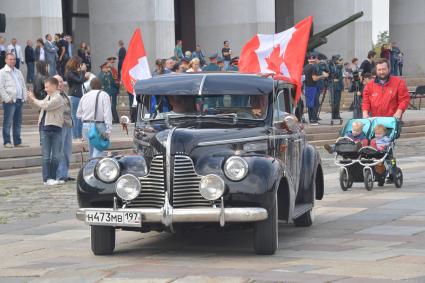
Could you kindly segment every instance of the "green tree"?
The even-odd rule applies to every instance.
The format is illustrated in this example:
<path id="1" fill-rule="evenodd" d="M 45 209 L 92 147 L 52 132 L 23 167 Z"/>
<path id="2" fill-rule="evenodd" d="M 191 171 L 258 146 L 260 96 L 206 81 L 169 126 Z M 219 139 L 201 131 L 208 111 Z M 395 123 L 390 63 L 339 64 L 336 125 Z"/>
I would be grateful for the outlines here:
<path id="1" fill-rule="evenodd" d="M 381 48 L 383 44 L 389 43 L 389 32 L 387 31 L 380 31 L 377 36 L 377 40 L 375 44 L 374 45 L 374 50 L 377 54 L 379 58 L 380 51 L 381 53 Z"/>

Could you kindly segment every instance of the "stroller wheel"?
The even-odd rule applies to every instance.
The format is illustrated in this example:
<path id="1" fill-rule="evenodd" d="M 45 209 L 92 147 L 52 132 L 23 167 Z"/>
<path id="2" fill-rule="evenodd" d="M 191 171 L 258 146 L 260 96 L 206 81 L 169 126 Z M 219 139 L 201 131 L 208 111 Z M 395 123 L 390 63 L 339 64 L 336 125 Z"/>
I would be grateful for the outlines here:
<path id="1" fill-rule="evenodd" d="M 342 169 L 340 171 L 339 181 L 340 179 L 340 186 L 343 191 L 347 191 L 347 189 L 351 187 L 353 182 L 352 181 L 349 175 L 348 175 L 346 170 Z"/>
<path id="2" fill-rule="evenodd" d="M 403 184 L 403 174 L 401 168 L 397 167 L 396 166 L 396 170 L 394 178 L 394 183 L 396 187 L 397 188 L 401 188 Z"/>
<path id="3" fill-rule="evenodd" d="M 371 170 L 366 170 L 364 173 L 364 182 L 365 188 L 369 191 L 371 191 L 373 188 L 373 177 L 370 171 Z"/>

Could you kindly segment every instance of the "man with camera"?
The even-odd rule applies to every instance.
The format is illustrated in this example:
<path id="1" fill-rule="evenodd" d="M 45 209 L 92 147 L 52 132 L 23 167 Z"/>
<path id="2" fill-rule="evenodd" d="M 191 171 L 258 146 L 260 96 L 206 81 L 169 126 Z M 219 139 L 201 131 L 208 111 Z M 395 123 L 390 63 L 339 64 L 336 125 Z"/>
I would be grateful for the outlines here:
<path id="1" fill-rule="evenodd" d="M 308 63 L 305 67 L 303 73 L 305 77 L 304 84 L 304 88 L 306 103 L 308 109 L 308 113 L 310 125 L 318 125 L 318 117 L 319 97 L 320 93 L 319 92 L 318 81 L 328 77 L 330 73 L 324 72 L 320 75 L 319 75 L 317 66 L 318 62 L 317 55 L 310 55 L 308 59 Z"/>

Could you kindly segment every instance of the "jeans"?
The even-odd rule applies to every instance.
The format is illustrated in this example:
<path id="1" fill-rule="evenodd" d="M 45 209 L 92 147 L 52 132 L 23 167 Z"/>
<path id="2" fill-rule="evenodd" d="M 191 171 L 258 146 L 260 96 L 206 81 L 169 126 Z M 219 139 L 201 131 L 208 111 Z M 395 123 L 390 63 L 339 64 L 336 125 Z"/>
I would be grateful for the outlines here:
<path id="1" fill-rule="evenodd" d="M 58 167 L 56 173 L 57 178 L 60 179 L 65 179 L 70 176 L 68 176 L 69 167 L 70 161 L 72 157 L 72 128 L 70 127 L 63 127 L 62 130 L 61 134 L 62 138 L 62 147 L 61 156 Z"/>
<path id="2" fill-rule="evenodd" d="M 80 98 L 74 96 L 70 96 L 71 106 L 71 116 L 73 123 L 73 132 L 72 130 L 73 137 L 74 139 L 78 139 L 82 138 L 82 121 L 76 117 L 76 114 L 80 100 Z"/>
<path id="3" fill-rule="evenodd" d="M 34 62 L 28 62 L 27 65 L 27 69 L 26 82 L 29 83 L 33 83 L 34 81 L 34 77 L 35 73 L 34 68 Z"/>
<path id="4" fill-rule="evenodd" d="M 232 61 L 228 61 L 224 60 L 223 72 L 224 71 L 228 71 L 230 67 L 230 62 Z"/>
<path id="5" fill-rule="evenodd" d="M 399 61 L 397 60 L 391 60 L 391 74 L 397 76 L 398 74 L 398 69 Z"/>
<path id="6" fill-rule="evenodd" d="M 2 131 L 4 143 L 5 144 L 11 143 L 10 131 L 13 122 L 13 144 L 16 146 L 22 143 L 21 138 L 22 110 L 23 101 L 18 98 L 15 103 L 3 103 L 4 118 L 3 119 L 3 131 Z"/>
<path id="7" fill-rule="evenodd" d="M 83 123 L 83 134 L 87 141 L 89 146 L 89 150 L 90 158 L 97 157 L 99 157 L 103 155 L 103 151 L 101 151 L 97 149 L 93 146 L 91 145 L 88 137 L 88 133 L 92 123 Z M 100 129 L 106 129 L 106 127 L 104 123 L 100 123 L 96 125 L 98 125 Z"/>
<path id="8" fill-rule="evenodd" d="M 53 76 L 56 75 L 57 71 L 56 73 L 56 62 L 54 59 L 53 61 L 49 61 L 47 62 L 49 67 L 49 76 Z"/>
<path id="9" fill-rule="evenodd" d="M 47 131 L 41 130 L 40 133 L 41 138 L 42 160 L 42 172 L 43 182 L 45 182 L 49 179 L 56 179 L 56 174 L 60 158 L 61 158 L 62 142 L 62 131 Z"/>

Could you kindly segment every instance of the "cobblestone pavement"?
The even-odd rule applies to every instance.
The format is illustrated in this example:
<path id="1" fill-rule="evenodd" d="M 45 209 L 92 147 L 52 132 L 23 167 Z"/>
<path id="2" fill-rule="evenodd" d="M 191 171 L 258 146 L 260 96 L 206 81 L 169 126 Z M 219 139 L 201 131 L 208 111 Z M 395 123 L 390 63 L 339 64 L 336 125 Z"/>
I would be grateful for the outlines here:
<path id="1" fill-rule="evenodd" d="M 291 224 L 280 223 L 279 234 L 279 249 L 275 256 L 256 256 L 252 250 L 252 233 L 248 230 L 225 231 L 207 230 L 183 234 L 118 232 L 116 253 L 109 257 L 94 257 L 90 250 L 90 229 L 73 217 L 76 209 L 75 183 L 49 188 L 43 188 L 40 175 L 30 175 L 0 179 L 0 220 L 0 256 L 0 282 L 251 282 L 255 281 L 266 282 L 387 282 L 391 280 L 403 282 L 425 282 L 425 175 L 423 171 L 425 167 L 425 141 L 416 139 L 400 141 L 397 146 L 398 161 L 405 174 L 405 183 L 402 189 L 396 189 L 390 185 L 369 192 L 356 183 L 351 190 L 342 193 L 337 182 L 337 169 L 324 152 L 326 192 L 324 200 L 317 202 L 315 225 L 308 228 L 296 228 Z"/>

